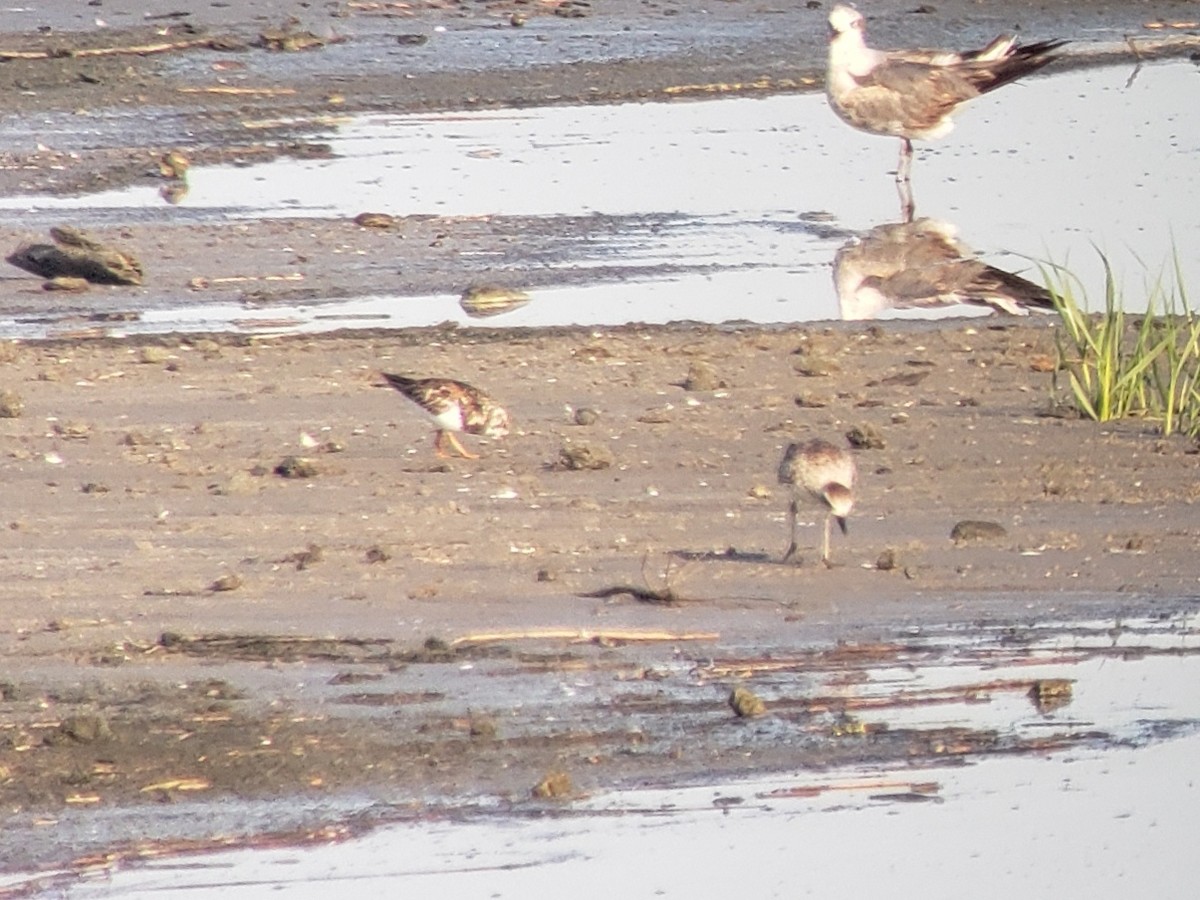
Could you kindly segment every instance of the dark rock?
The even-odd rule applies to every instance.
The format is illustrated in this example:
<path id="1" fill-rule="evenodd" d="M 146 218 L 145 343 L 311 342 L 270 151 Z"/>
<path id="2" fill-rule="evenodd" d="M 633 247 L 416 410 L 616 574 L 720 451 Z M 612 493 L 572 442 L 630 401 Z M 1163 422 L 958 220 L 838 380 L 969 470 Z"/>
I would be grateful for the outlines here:
<path id="1" fill-rule="evenodd" d="M 975 520 L 964 520 L 957 523 L 953 528 L 950 535 L 951 539 L 957 544 L 967 542 L 993 540 L 1004 538 L 1007 534 L 1006 529 L 998 523 L 989 521 Z"/>
<path id="2" fill-rule="evenodd" d="M 315 477 L 319 472 L 315 464 L 310 460 L 301 457 L 287 456 L 275 467 L 274 472 L 281 477 L 292 479 L 302 479 Z"/>

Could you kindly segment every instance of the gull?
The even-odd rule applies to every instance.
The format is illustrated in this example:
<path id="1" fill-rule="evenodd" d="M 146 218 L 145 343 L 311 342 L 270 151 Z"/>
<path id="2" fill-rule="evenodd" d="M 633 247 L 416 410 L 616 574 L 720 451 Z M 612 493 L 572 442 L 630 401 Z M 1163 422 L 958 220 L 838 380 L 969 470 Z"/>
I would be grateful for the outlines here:
<path id="1" fill-rule="evenodd" d="M 822 558 L 826 566 L 830 565 L 830 543 L 831 521 L 836 519 L 844 535 L 847 530 L 846 518 L 854 505 L 854 483 L 856 479 L 856 465 L 849 451 L 817 437 L 805 443 L 790 443 L 786 449 L 778 469 L 778 483 L 790 485 L 792 489 L 788 512 L 789 522 L 790 544 L 783 557 L 783 562 L 790 562 L 797 552 L 796 529 L 799 503 L 806 497 L 826 509 Z"/>
<path id="2" fill-rule="evenodd" d="M 830 38 L 826 86 L 829 102 L 839 117 L 852 126 L 868 133 L 900 137 L 902 144 L 896 182 L 907 185 L 912 157 L 912 140 L 934 140 L 945 136 L 954 127 L 951 117 L 961 105 L 1040 68 L 1057 58 L 1053 52 L 1067 42 L 1049 40 L 1021 46 L 1013 36 L 1000 36 L 978 51 L 897 50 L 887 51 L 869 48 L 865 40 L 865 19 L 859 11 L 846 4 L 836 4 L 829 14 Z"/>
<path id="3" fill-rule="evenodd" d="M 387 382 L 419 406 L 432 417 L 436 424 L 435 449 L 439 457 L 447 457 L 443 444 L 447 439 L 462 458 L 477 459 L 477 455 L 466 450 L 453 433 L 458 432 L 501 438 L 508 434 L 510 423 L 506 410 L 477 388 L 463 382 L 444 378 L 432 378 L 416 379 L 396 374 L 382 373 Z"/>
<path id="4" fill-rule="evenodd" d="M 1050 292 L 1035 283 L 981 261 L 958 237 L 954 225 L 928 217 L 913 221 L 879 225 L 839 249 L 833 262 L 834 280 L 843 320 L 869 319 L 888 309 L 929 309 L 964 304 L 988 307 L 1006 313 L 1025 316 L 1032 309 L 1051 311 L 1055 308 Z"/>

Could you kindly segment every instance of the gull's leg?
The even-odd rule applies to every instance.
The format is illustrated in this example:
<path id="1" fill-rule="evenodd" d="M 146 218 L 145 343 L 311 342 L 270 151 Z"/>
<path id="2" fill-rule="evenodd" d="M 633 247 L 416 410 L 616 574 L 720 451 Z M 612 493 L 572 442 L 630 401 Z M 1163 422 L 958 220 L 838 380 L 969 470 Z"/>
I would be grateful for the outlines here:
<path id="1" fill-rule="evenodd" d="M 782 559 L 784 563 L 790 562 L 795 555 L 797 550 L 796 534 L 797 510 L 797 502 L 794 497 L 789 504 L 788 513 L 790 544 Z"/>
<path id="2" fill-rule="evenodd" d="M 896 175 L 896 182 L 900 200 L 903 223 L 911 223 L 915 215 L 915 202 L 912 194 L 911 181 L 910 177 L 913 153 L 912 142 L 906 138 L 902 138 L 902 145 Z"/>
<path id="3" fill-rule="evenodd" d="M 823 549 L 822 556 L 822 560 L 826 567 L 830 567 L 830 540 L 832 511 L 826 517 L 824 523 Z"/>
<path id="4" fill-rule="evenodd" d="M 896 181 L 899 183 L 908 183 L 910 179 L 911 168 L 913 153 L 913 146 L 911 140 L 907 138 L 901 138 L 902 143 L 896 175 Z"/>

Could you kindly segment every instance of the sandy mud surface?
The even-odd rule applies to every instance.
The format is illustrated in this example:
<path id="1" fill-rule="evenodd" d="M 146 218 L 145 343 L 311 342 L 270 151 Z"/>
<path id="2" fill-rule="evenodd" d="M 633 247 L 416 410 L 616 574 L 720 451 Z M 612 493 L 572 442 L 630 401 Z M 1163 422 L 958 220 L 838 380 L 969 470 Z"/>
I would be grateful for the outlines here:
<path id="1" fill-rule="evenodd" d="M 110 859 L 113 848 L 271 832 L 307 833 L 344 818 L 347 796 L 410 805 L 492 797 L 519 804 L 547 774 L 566 772 L 575 791 L 768 767 L 996 750 L 996 736 L 905 734 L 836 742 L 846 729 L 821 726 L 808 746 L 747 740 L 725 698 L 748 671 L 713 661 L 811 651 L 814 670 L 836 668 L 838 651 L 898 659 L 904 633 L 936 626 L 1163 615 L 1190 607 L 1200 589 L 1197 445 L 1134 421 L 1101 427 L 1066 415 L 1055 402 L 1051 319 L 765 328 L 680 326 L 502 332 L 442 329 L 257 339 L 233 336 L 115 340 L 96 336 L 95 315 L 197 294 L 210 303 L 213 279 L 278 274 L 281 242 L 308 274 L 302 288 L 267 281 L 258 302 L 369 293 L 401 269 L 413 294 L 470 281 L 464 248 L 508 255 L 555 242 L 513 223 L 415 218 L 381 230 L 338 221 L 162 226 L 115 222 L 89 230 L 154 262 L 157 277 L 140 288 L 102 288 L 64 300 L 14 268 L 0 283 L 0 307 L 8 315 L 79 306 L 78 336 L 0 346 L 4 495 L 0 524 L 0 793 L 8 868 Z M 158 157 L 179 145 L 197 162 L 314 152 L 304 122 L 343 111 L 424 109 L 661 96 L 667 90 L 789 90 L 819 84 L 825 10 L 740 3 L 444 4 L 106 3 L 78 12 L 2 14 L 0 81 L 8 98 L 0 187 L 7 194 L 159 180 Z M 883 3 L 872 26 L 882 43 L 918 22 L 931 45 L 1010 28 L 1101 42 L 1163 33 L 1145 24 L 1183 23 L 1186 4 L 990 4 L 914 15 Z M 818 563 L 819 513 L 809 511 L 802 564 L 784 566 L 786 494 L 774 477 L 784 445 L 812 435 L 855 442 L 861 485 L 848 536 L 835 535 L 833 568 Z M 465 438 L 480 460 L 437 459 L 428 420 L 380 379 L 381 370 L 462 377 L 507 405 L 516 427 L 505 441 Z M 43 236 L 45 221 L 9 216 L 0 233 L 10 245 Z M 396 267 L 346 266 L 345 246 L 395 259 Z M 268 50 L 277 32 L 312 32 L 312 49 Z"/>

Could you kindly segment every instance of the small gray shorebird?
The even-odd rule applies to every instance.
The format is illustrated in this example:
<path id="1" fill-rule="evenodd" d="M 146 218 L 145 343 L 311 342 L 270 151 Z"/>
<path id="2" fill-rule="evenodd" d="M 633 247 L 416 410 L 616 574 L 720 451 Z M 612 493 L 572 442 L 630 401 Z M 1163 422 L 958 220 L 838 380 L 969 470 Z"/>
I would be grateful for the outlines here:
<path id="1" fill-rule="evenodd" d="M 843 533 L 847 531 L 846 519 L 854 505 L 854 486 L 857 474 L 854 459 L 848 450 L 838 447 L 823 439 L 817 438 L 804 443 L 792 443 L 786 448 L 778 469 L 778 482 L 792 487 L 788 511 L 790 543 L 782 562 L 790 562 L 797 552 L 796 529 L 799 503 L 806 497 L 826 510 L 822 555 L 822 562 L 830 566 L 830 535 L 832 519 L 836 519 Z"/>
<path id="2" fill-rule="evenodd" d="M 478 455 L 467 451 L 455 436 L 455 432 L 501 438 L 508 434 L 510 423 L 507 411 L 480 390 L 464 382 L 441 378 L 416 379 L 396 374 L 382 373 L 387 382 L 423 409 L 436 423 L 435 449 L 439 457 L 447 457 L 444 442 L 448 441 L 462 458 L 477 459 Z"/>
<path id="3" fill-rule="evenodd" d="M 1058 57 L 1053 52 L 1068 42 L 1054 39 L 1021 46 L 1013 36 L 1000 36 L 979 50 L 961 52 L 937 50 L 881 50 L 868 47 L 865 38 L 865 18 L 851 5 L 838 3 L 829 14 L 830 38 L 826 85 L 827 96 L 835 113 L 851 126 L 869 133 L 900 137 L 902 144 L 896 181 L 908 183 L 913 141 L 943 138 L 953 127 L 951 116 L 963 104 L 1045 66 Z"/>

